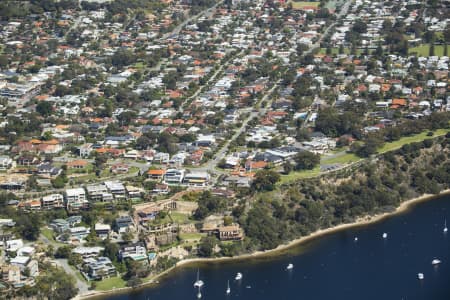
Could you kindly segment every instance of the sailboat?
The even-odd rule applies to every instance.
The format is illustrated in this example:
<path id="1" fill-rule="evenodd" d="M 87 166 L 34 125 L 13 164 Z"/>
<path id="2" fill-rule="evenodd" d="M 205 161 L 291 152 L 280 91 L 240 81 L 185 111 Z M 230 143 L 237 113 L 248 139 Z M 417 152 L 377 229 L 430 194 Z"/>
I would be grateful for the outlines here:
<path id="1" fill-rule="evenodd" d="M 227 287 L 226 294 L 230 294 L 231 291 L 229 283 L 229 279 L 227 282 Z"/>
<path id="2" fill-rule="evenodd" d="M 443 232 L 446 233 L 447 233 L 448 230 L 446 222 L 446 218 L 445 220 Z"/>
<path id="3" fill-rule="evenodd" d="M 204 284 L 204 282 L 203 281 L 199 279 L 199 270 L 197 270 L 197 279 L 194 284 L 194 287 L 198 287 L 200 289 Z M 199 292 L 200 294 L 200 291 Z"/>
<path id="4" fill-rule="evenodd" d="M 201 288 L 199 285 L 198 289 L 197 298 L 200 299 L 202 298 L 202 295 L 200 290 Z"/>
<path id="5" fill-rule="evenodd" d="M 433 265 L 437 265 L 441 263 L 441 261 L 440 260 L 435 258 L 435 259 L 432 260 L 431 264 Z"/>

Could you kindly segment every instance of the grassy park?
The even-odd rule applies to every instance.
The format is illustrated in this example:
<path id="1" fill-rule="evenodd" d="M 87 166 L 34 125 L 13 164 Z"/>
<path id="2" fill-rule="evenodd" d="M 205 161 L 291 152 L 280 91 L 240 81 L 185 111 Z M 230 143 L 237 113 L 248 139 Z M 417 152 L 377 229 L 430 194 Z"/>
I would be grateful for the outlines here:
<path id="1" fill-rule="evenodd" d="M 439 129 L 434 131 L 432 136 L 428 135 L 429 131 L 425 131 L 421 133 L 415 135 L 404 137 L 396 141 L 385 143 L 378 151 L 379 155 L 387 152 L 396 150 L 402 147 L 403 145 L 418 142 L 422 142 L 423 140 L 440 136 L 447 134 L 450 130 L 448 129 Z M 312 170 L 305 170 L 293 172 L 287 175 L 282 175 L 279 184 L 284 184 L 292 182 L 299 179 L 309 178 L 318 176 L 322 173 L 319 166 L 318 166 Z M 322 165 L 340 164 L 344 165 L 356 162 L 362 159 L 352 153 L 346 153 L 341 155 L 335 155 L 331 157 L 324 157 L 320 160 Z"/>
<path id="2" fill-rule="evenodd" d="M 126 283 L 122 278 L 118 277 L 110 277 L 112 278 L 108 278 L 101 281 L 97 281 L 96 284 L 96 290 L 103 291 L 110 290 L 116 288 L 122 288 L 126 286 Z"/>
<path id="3" fill-rule="evenodd" d="M 408 53 L 411 54 L 415 53 L 419 56 L 428 57 L 430 53 L 430 45 L 428 44 L 423 44 L 417 47 L 409 48 Z M 434 55 L 437 56 L 443 56 L 444 54 L 444 46 L 446 45 L 435 45 Z M 450 52 L 450 47 L 448 44 L 447 47 L 447 51 Z"/>
<path id="4" fill-rule="evenodd" d="M 299 2 L 295 1 L 291 1 L 290 3 L 292 3 L 292 8 L 294 9 L 298 9 L 298 10 L 302 9 L 306 7 L 310 7 L 312 6 L 317 8 L 319 6 L 320 2 L 316 2 L 300 1 Z"/>

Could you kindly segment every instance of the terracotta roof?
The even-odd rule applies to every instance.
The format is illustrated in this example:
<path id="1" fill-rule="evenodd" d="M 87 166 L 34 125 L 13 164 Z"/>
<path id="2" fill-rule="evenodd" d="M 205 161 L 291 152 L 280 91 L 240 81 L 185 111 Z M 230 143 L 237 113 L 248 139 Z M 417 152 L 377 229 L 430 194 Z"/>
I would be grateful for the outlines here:
<path id="1" fill-rule="evenodd" d="M 147 173 L 150 175 L 163 175 L 167 172 L 165 170 L 161 169 L 151 169 L 153 170 L 149 170 Z"/>

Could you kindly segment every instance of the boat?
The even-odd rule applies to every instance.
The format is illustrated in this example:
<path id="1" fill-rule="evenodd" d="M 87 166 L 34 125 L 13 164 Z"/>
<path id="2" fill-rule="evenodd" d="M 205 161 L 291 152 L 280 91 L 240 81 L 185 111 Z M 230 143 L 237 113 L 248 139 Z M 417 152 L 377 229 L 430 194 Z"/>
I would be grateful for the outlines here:
<path id="1" fill-rule="evenodd" d="M 384 238 L 382 239 L 386 239 L 388 235 L 386 234 L 388 233 L 383 233 L 382 237 Z"/>
<path id="2" fill-rule="evenodd" d="M 446 222 L 446 220 L 445 220 L 443 232 L 446 233 L 448 230 Z"/>
<path id="3" fill-rule="evenodd" d="M 290 262 L 286 268 L 286 270 L 292 270 L 294 267 L 295 266 L 291 263 Z"/>
<path id="4" fill-rule="evenodd" d="M 249 286 L 246 286 L 247 289 L 251 289 L 251 286 L 247 285 Z"/>
<path id="5" fill-rule="evenodd" d="M 235 280 L 241 280 L 243 276 L 242 273 L 238 272 L 236 275 Z"/>
<path id="6" fill-rule="evenodd" d="M 194 288 L 195 287 L 201 288 L 204 284 L 204 282 L 203 281 L 199 279 L 199 270 L 197 270 L 197 279 L 194 284 Z"/>
<path id="7" fill-rule="evenodd" d="M 431 265 L 437 265 L 441 263 L 442 262 L 438 259 L 433 259 L 431 263 L 433 264 Z"/>
<path id="8" fill-rule="evenodd" d="M 230 294 L 231 290 L 229 284 L 229 280 L 227 283 L 227 287 L 226 294 Z"/>
<path id="9" fill-rule="evenodd" d="M 418 273 L 417 277 L 418 275 L 418 279 L 423 280 L 424 278 L 424 274 L 422 273 Z"/>
<path id="10" fill-rule="evenodd" d="M 354 240 L 356 243 L 358 241 L 358 237 L 355 237 Z"/>
<path id="11" fill-rule="evenodd" d="M 200 299 L 202 298 L 202 293 L 201 295 L 200 287 L 198 287 L 198 289 L 197 298 Z"/>

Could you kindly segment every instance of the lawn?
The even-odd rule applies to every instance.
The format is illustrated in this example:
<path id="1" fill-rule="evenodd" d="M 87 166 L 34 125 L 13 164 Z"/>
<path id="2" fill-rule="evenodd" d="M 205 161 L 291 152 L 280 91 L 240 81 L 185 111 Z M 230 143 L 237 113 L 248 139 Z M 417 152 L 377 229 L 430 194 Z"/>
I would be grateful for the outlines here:
<path id="1" fill-rule="evenodd" d="M 439 129 L 435 131 L 433 136 L 426 136 L 429 131 L 425 131 L 419 134 L 402 138 L 397 141 L 386 143 L 383 147 L 379 149 L 378 153 L 383 153 L 395 150 L 401 148 L 403 145 L 416 142 L 420 142 L 426 139 L 433 138 L 439 136 L 445 135 L 446 133 L 450 132 L 448 129 Z"/>
<path id="2" fill-rule="evenodd" d="M 305 7 L 310 7 L 312 6 L 317 8 L 319 6 L 320 2 L 314 2 L 302 1 L 298 2 L 294 1 L 291 1 L 293 9 L 301 9 Z"/>
<path id="3" fill-rule="evenodd" d="M 138 69 L 139 70 L 143 69 L 145 66 L 146 65 L 142 62 L 138 62 L 134 64 L 134 68 Z"/>
<path id="4" fill-rule="evenodd" d="M 186 214 L 181 213 L 177 212 L 172 212 L 171 211 L 170 216 L 174 223 L 184 224 L 189 222 L 189 216 Z"/>
<path id="5" fill-rule="evenodd" d="M 429 54 L 430 45 L 428 44 L 423 44 L 417 47 L 409 48 L 408 52 L 409 54 L 416 53 L 420 56 L 428 57 L 430 53 Z M 443 56 L 444 52 L 444 45 L 435 45 L 435 56 Z M 447 45 L 447 49 L 450 53 L 450 45 Z"/>
<path id="6" fill-rule="evenodd" d="M 359 157 L 352 153 L 347 153 L 345 154 L 336 156 L 331 158 L 323 157 L 321 161 L 321 164 L 345 164 L 355 162 L 361 159 Z"/>
<path id="7" fill-rule="evenodd" d="M 433 136 L 427 136 L 429 131 L 425 131 L 419 134 L 402 138 L 397 141 L 386 143 L 383 147 L 379 149 L 378 153 L 380 154 L 395 150 L 401 148 L 403 145 L 416 142 L 421 142 L 426 139 L 444 135 L 450 132 L 450 129 L 439 129 L 435 131 Z M 292 182 L 299 179 L 309 178 L 318 176 L 323 172 L 320 172 L 320 168 L 319 166 L 311 170 L 292 172 L 287 175 L 281 175 L 281 178 L 278 184 L 284 184 Z M 361 158 L 352 153 L 347 153 L 345 154 L 336 156 L 331 158 L 323 157 L 320 164 L 346 164 L 355 162 L 360 160 Z"/>
<path id="8" fill-rule="evenodd" d="M 55 241 L 54 237 L 53 236 L 53 230 L 50 229 L 46 227 L 42 228 L 41 231 L 42 235 L 46 237 L 47 239 L 51 241 Z"/>
<path id="9" fill-rule="evenodd" d="M 336 55 L 339 54 L 339 48 L 338 48 L 334 47 L 336 48 L 331 48 L 331 53 L 332 55 Z M 362 55 L 360 54 L 364 53 L 365 49 L 356 49 L 356 54 L 358 55 Z M 320 48 L 319 53 L 322 54 L 326 54 L 327 49 L 325 48 Z M 349 48 L 344 48 L 344 53 L 347 54 L 351 54 L 351 49 Z M 368 49 L 369 53 L 374 51 L 372 49 Z"/>
<path id="10" fill-rule="evenodd" d="M 284 184 L 292 182 L 299 179 L 309 178 L 318 176 L 321 172 L 320 171 L 320 167 L 318 166 L 312 170 L 295 171 L 290 173 L 287 175 L 281 175 L 281 180 L 280 178 L 279 184 Z"/>
<path id="11" fill-rule="evenodd" d="M 206 234 L 196 233 L 182 233 L 179 235 L 182 240 L 198 240 L 202 238 Z"/>
<path id="12" fill-rule="evenodd" d="M 105 279 L 101 281 L 97 281 L 96 284 L 96 290 L 104 291 L 109 290 L 116 288 L 122 288 L 126 286 L 126 283 L 122 278 L 118 277 L 114 277 L 106 279 Z"/>

